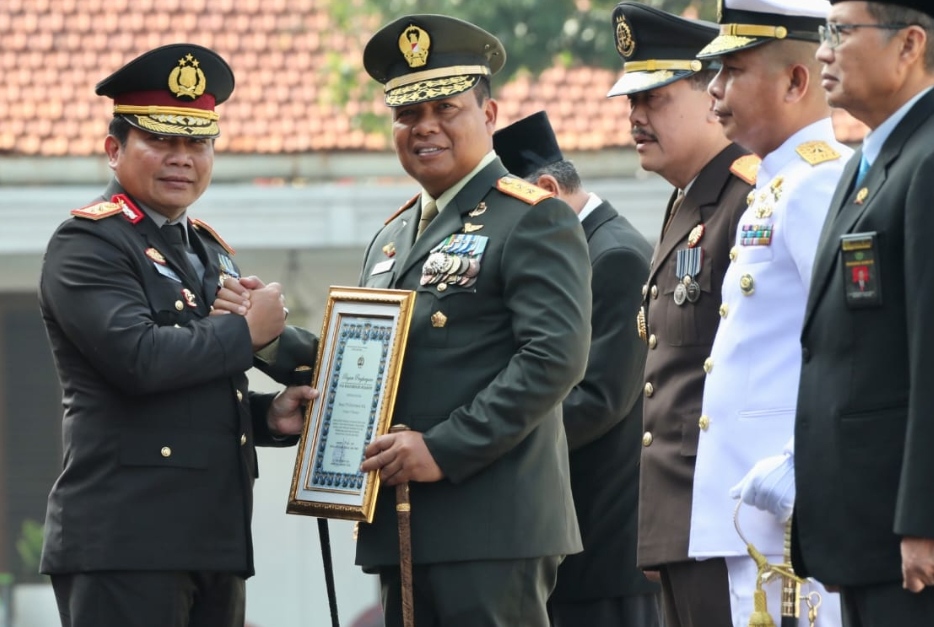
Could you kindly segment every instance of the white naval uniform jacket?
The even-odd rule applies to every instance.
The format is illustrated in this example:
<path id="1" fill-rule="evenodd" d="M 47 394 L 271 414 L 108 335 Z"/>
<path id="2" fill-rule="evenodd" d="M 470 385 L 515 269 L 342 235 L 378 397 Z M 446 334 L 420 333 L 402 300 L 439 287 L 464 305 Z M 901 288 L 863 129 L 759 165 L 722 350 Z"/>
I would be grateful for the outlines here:
<path id="1" fill-rule="evenodd" d="M 707 371 L 704 388 L 699 445 L 694 480 L 689 556 L 697 558 L 748 554 L 734 526 L 733 517 L 737 501 L 728 494 L 759 459 L 780 454 L 792 436 L 801 362 L 800 336 L 814 256 L 831 197 L 852 150 L 835 140 L 831 119 L 827 118 L 801 129 L 763 159 L 749 206 L 741 218 L 722 290 L 721 317 L 709 360 L 697 365 Z M 783 525 L 771 514 L 746 505 L 740 508 L 740 523 L 745 537 L 766 555 L 781 555 L 783 543 Z"/>

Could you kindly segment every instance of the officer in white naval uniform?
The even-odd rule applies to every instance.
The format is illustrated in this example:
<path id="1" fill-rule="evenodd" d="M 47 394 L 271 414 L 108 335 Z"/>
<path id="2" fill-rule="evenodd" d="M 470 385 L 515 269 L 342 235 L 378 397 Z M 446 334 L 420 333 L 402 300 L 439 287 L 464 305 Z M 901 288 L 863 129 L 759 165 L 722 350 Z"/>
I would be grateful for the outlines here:
<path id="1" fill-rule="evenodd" d="M 754 607 L 757 568 L 735 526 L 733 516 L 742 481 L 751 468 L 777 470 L 771 478 L 786 481 L 785 502 L 770 504 L 772 511 L 743 506 L 738 515 L 744 537 L 776 565 L 786 561 L 783 555 L 784 523 L 790 515 L 794 497 L 792 436 L 801 360 L 800 334 L 817 243 L 833 192 L 852 151 L 837 141 L 819 83 L 819 66 L 812 57 L 817 47 L 817 26 L 822 24 L 830 4 L 808 0 L 808 7 L 786 0 L 728 0 L 721 13 L 722 34 L 700 53 L 698 58 L 721 58 L 724 67 L 708 87 L 727 136 L 762 157 L 755 190 L 750 194 L 748 208 L 741 217 L 722 290 L 721 318 L 710 356 L 703 365 L 706 375 L 694 485 L 689 554 L 695 558 L 725 557 L 729 573 L 734 627 L 746 627 Z M 824 600 L 818 614 L 819 626 L 840 625 L 839 598 L 819 588 Z M 780 583 L 767 583 L 768 609 L 776 624 L 780 624 Z M 804 588 L 818 589 L 816 582 Z"/>

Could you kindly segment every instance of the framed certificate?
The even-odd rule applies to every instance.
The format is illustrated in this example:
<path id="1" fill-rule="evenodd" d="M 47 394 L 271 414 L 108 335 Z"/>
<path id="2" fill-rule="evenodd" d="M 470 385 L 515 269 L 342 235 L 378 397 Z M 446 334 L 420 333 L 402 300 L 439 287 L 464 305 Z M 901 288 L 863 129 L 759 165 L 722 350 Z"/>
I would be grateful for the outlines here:
<path id="1" fill-rule="evenodd" d="M 340 287 L 331 287 L 329 291 L 313 380 L 319 395 L 308 408 L 298 450 L 287 508 L 287 513 L 372 522 L 379 483 L 378 472 L 362 473 L 360 469 L 366 446 L 389 430 L 415 296 L 414 291 Z"/>

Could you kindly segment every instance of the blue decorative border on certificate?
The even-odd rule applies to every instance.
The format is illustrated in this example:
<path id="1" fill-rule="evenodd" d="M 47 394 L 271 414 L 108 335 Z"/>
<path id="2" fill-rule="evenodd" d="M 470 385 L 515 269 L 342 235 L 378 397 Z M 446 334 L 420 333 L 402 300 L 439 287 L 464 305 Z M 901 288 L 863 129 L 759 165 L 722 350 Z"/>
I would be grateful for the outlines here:
<path id="1" fill-rule="evenodd" d="M 360 323 L 361 318 L 340 318 L 339 338 L 335 348 L 334 367 L 328 383 L 327 398 L 322 409 L 320 439 L 314 458 L 315 463 L 311 478 L 310 487 L 315 487 L 332 489 L 359 490 L 363 487 L 365 476 L 363 472 L 347 473 L 330 472 L 323 470 L 324 457 L 331 425 L 331 421 L 345 349 L 349 340 L 377 341 L 382 343 L 382 348 L 378 372 L 378 377 L 372 400 L 366 434 L 366 442 L 371 442 L 378 415 L 378 409 L 393 329 L 393 320 L 384 325 L 373 324 L 371 317 Z M 365 456 L 361 455 L 360 464 L 364 461 Z"/>

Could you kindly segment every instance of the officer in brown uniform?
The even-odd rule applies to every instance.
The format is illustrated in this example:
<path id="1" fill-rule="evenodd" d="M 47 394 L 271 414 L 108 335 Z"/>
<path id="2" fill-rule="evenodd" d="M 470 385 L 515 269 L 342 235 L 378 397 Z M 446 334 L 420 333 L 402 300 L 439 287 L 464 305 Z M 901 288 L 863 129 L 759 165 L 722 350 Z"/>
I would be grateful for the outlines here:
<path id="1" fill-rule="evenodd" d="M 638 3 L 625 1 L 615 8 L 613 18 L 618 52 L 624 58 L 624 75 L 608 94 L 630 96 L 632 133 L 643 168 L 661 175 L 676 187 L 665 214 L 637 322 L 639 331 L 649 346 L 644 385 L 644 429 L 640 479 L 638 565 L 660 575 L 667 626 L 676 627 L 731 625 L 727 569 L 722 559 L 695 561 L 687 557 L 693 478 L 699 434 L 705 359 L 709 353 L 721 314 L 721 287 L 736 229 L 755 175 L 757 160 L 726 139 L 710 111 L 711 101 L 705 89 L 713 73 L 694 58 L 717 34 L 716 25 L 683 19 Z"/>

